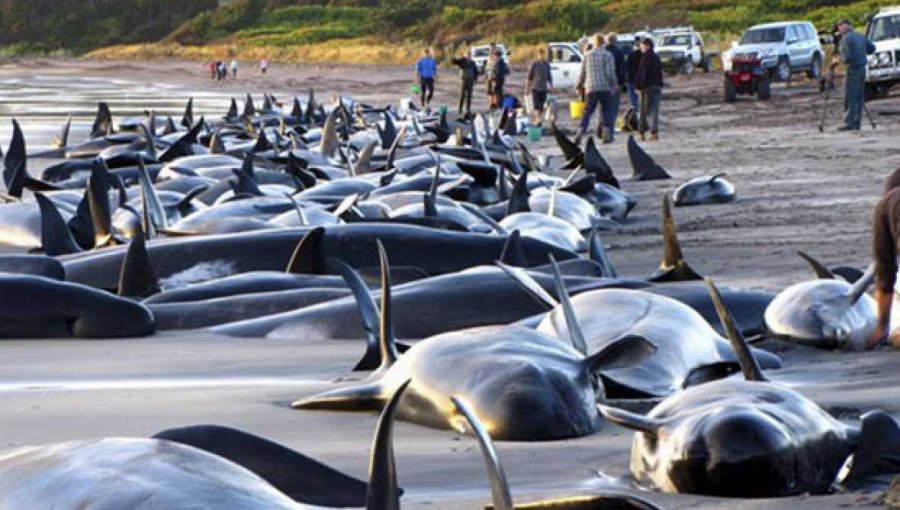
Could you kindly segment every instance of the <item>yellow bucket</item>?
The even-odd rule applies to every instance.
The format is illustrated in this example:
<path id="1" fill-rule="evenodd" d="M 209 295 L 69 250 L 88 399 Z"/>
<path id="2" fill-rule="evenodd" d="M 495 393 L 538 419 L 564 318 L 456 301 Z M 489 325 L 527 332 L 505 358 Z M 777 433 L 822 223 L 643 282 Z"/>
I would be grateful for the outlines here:
<path id="1" fill-rule="evenodd" d="M 585 108 L 585 103 L 581 101 L 570 101 L 570 116 L 573 120 L 582 118 Z"/>

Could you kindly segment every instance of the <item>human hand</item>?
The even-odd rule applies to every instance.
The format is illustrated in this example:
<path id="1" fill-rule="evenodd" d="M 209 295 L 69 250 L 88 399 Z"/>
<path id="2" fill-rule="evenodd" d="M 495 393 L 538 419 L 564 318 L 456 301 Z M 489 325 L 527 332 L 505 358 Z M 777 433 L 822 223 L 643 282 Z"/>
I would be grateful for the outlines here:
<path id="1" fill-rule="evenodd" d="M 887 328 L 883 325 L 879 324 L 874 329 L 867 339 L 865 346 L 866 350 L 872 350 L 878 346 L 885 338 L 887 334 Z M 895 336 L 897 342 L 900 342 L 900 329 L 891 334 L 891 339 L 892 343 L 895 342 Z M 894 345 L 900 345 L 899 343 Z"/>

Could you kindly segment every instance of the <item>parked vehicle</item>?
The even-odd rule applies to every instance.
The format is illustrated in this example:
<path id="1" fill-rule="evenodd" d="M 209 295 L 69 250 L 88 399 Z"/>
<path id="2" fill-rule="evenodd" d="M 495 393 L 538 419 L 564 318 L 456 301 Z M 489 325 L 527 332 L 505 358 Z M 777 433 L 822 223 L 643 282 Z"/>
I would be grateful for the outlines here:
<path id="1" fill-rule="evenodd" d="M 490 45 L 480 45 L 471 47 L 472 59 L 477 65 L 480 74 L 484 74 L 486 64 L 490 56 Z M 509 54 L 504 44 L 497 44 L 497 47 L 500 51 L 501 58 L 508 61 Z"/>
<path id="2" fill-rule="evenodd" d="M 701 35 L 691 27 L 675 27 L 654 31 L 656 50 L 665 69 L 671 74 L 682 72 L 689 75 L 699 68 L 704 72 L 708 72 L 713 68 L 712 57 L 706 50 Z"/>
<path id="3" fill-rule="evenodd" d="M 554 88 L 569 89 L 574 87 L 578 78 L 584 57 L 578 43 L 554 42 L 548 44 L 548 58 L 551 65 L 551 72 Z"/>
<path id="4" fill-rule="evenodd" d="M 866 38 L 876 46 L 876 52 L 868 57 L 866 84 L 866 95 L 871 98 L 886 96 L 891 88 L 900 82 L 900 6 L 883 9 L 870 18 L 866 30 Z"/>
<path id="5" fill-rule="evenodd" d="M 815 79 L 821 77 L 824 53 L 815 29 L 811 23 L 802 21 L 793 21 L 756 25 L 746 30 L 740 40 L 733 44 L 731 51 L 723 60 L 723 66 L 727 71 L 730 66 L 729 61 L 736 58 L 758 58 L 762 66 L 775 80 L 786 81 L 796 72 L 806 72 L 808 77 Z"/>
<path id="6" fill-rule="evenodd" d="M 732 59 L 731 68 L 724 73 L 724 101 L 728 103 L 734 102 L 738 95 L 756 95 L 761 100 L 768 100 L 771 96 L 770 81 L 768 73 L 763 69 L 761 59 L 756 56 L 741 55 Z"/>

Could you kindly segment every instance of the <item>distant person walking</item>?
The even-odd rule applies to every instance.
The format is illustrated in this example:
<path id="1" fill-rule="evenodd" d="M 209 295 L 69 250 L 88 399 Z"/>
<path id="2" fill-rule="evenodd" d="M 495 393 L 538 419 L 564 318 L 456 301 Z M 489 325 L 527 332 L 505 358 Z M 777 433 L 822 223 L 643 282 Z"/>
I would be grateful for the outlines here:
<path id="1" fill-rule="evenodd" d="M 467 116 L 471 116 L 471 105 L 473 92 L 478 73 L 478 68 L 476 63 L 471 57 L 471 50 L 467 50 L 461 57 L 453 59 L 452 63 L 460 68 L 460 80 L 461 84 L 458 114 Z"/>
<path id="2" fill-rule="evenodd" d="M 627 91 L 631 107 L 635 114 L 639 114 L 639 99 L 637 90 L 635 86 L 635 82 L 642 55 L 640 48 L 641 44 L 641 38 L 635 37 L 633 50 L 629 53 L 625 63 L 626 71 L 626 77 Z"/>
<path id="3" fill-rule="evenodd" d="M 577 82 L 576 89 L 579 94 L 585 98 L 587 104 L 582 118 L 577 140 L 588 131 L 591 117 L 599 104 L 600 110 L 600 120 L 597 133 L 604 143 L 611 143 L 613 139 L 614 118 L 612 118 L 612 95 L 618 93 L 614 57 L 604 47 L 604 37 L 600 34 L 595 34 L 593 42 L 593 49 L 585 54 Z"/>
<path id="4" fill-rule="evenodd" d="M 437 78 L 437 62 L 433 57 L 431 48 L 425 48 L 422 57 L 418 59 L 415 65 L 415 83 L 419 85 L 420 91 L 420 103 L 423 109 L 428 109 L 433 98 L 434 94 L 435 83 Z"/>
<path id="5" fill-rule="evenodd" d="M 208 70 L 210 74 L 210 79 L 215 79 L 217 78 L 217 74 L 216 61 L 212 60 L 209 60 L 207 64 Z"/>
<path id="6" fill-rule="evenodd" d="M 641 43 L 641 59 L 635 79 L 635 86 L 640 92 L 641 96 L 639 122 L 639 129 L 641 140 L 646 140 L 646 133 L 649 129 L 651 142 L 658 140 L 659 124 L 659 112 L 663 82 L 663 70 L 661 62 L 654 50 L 654 44 L 651 38 L 644 38 Z"/>
<path id="7" fill-rule="evenodd" d="M 218 81 L 226 81 L 227 77 L 227 72 L 226 65 L 224 61 L 217 61 L 217 71 Z"/>
<path id="8" fill-rule="evenodd" d="M 536 59 L 531 64 L 528 71 L 525 88 L 527 94 L 531 95 L 531 121 L 532 125 L 540 126 L 544 113 L 547 97 L 553 86 L 551 67 L 547 59 L 547 50 L 542 47 L 536 53 Z"/>
<path id="9" fill-rule="evenodd" d="M 837 65 L 838 62 L 843 63 L 846 69 L 844 85 L 844 125 L 840 127 L 839 131 L 859 130 L 861 126 L 861 118 L 864 105 L 865 83 L 868 48 L 869 44 L 864 36 L 854 31 L 848 20 L 841 20 L 838 24 L 838 28 L 841 38 L 838 50 L 839 55 L 833 57 L 832 65 Z"/>
<path id="10" fill-rule="evenodd" d="M 236 80 L 239 66 L 239 64 L 235 57 L 231 61 L 230 65 L 232 74 L 232 78 Z"/>
<path id="11" fill-rule="evenodd" d="M 487 80 L 487 89 L 489 100 L 490 110 L 493 112 L 501 106 L 504 94 L 505 79 L 509 74 L 509 68 L 496 45 L 492 45 L 491 54 L 485 68 L 485 73 Z"/>
<path id="12" fill-rule="evenodd" d="M 267 72 L 269 65 L 269 61 L 265 58 L 264 58 L 260 60 L 259 66 L 261 74 L 265 75 Z"/>
<path id="13" fill-rule="evenodd" d="M 611 115 L 614 129 L 616 119 L 617 119 L 620 107 L 621 93 L 625 90 L 627 82 L 627 70 L 625 62 L 625 56 L 622 50 L 617 43 L 618 41 L 616 33 L 611 33 L 606 36 L 606 49 L 614 57 L 617 90 L 612 95 Z"/>

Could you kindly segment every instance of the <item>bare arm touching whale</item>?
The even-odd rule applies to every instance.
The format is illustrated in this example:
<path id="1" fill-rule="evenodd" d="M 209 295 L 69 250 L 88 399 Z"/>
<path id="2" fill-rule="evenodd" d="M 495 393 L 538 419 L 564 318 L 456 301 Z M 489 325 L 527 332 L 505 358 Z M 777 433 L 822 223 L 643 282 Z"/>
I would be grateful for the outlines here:
<path id="1" fill-rule="evenodd" d="M 896 187 L 888 190 L 876 206 L 873 221 L 873 256 L 875 264 L 875 299 L 877 304 L 878 318 L 878 324 L 868 339 L 866 347 L 870 350 L 874 348 L 889 334 L 891 310 L 892 306 L 897 269 L 897 240 L 900 233 L 896 230 L 900 224 L 900 189 Z M 891 341 L 894 346 L 900 347 L 900 334 L 896 335 L 891 334 Z"/>

